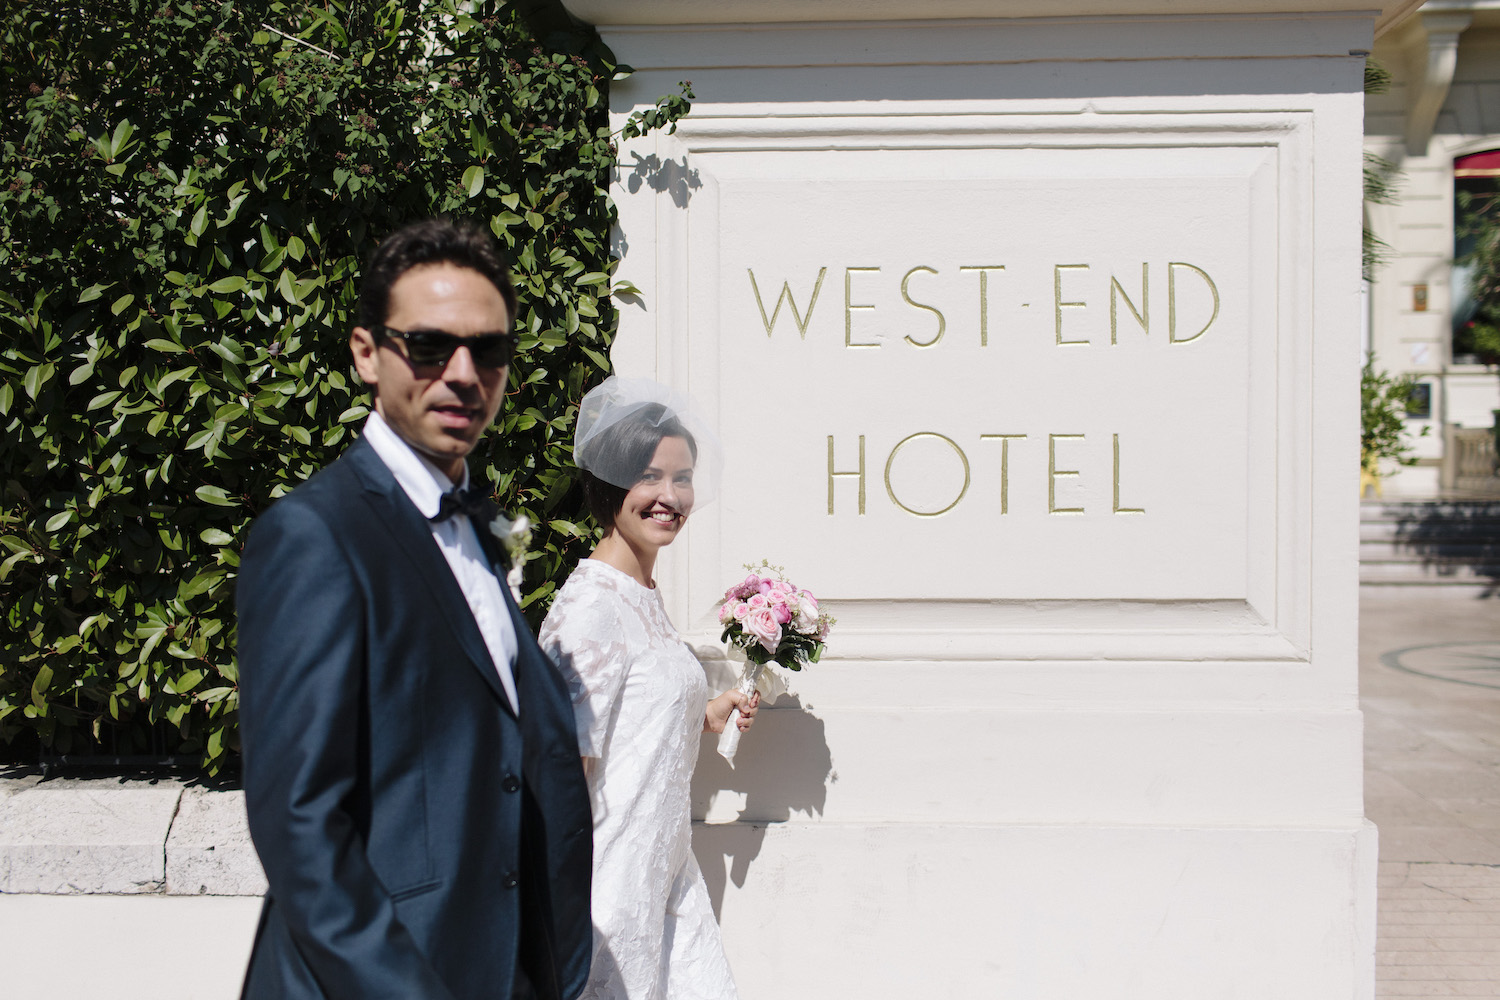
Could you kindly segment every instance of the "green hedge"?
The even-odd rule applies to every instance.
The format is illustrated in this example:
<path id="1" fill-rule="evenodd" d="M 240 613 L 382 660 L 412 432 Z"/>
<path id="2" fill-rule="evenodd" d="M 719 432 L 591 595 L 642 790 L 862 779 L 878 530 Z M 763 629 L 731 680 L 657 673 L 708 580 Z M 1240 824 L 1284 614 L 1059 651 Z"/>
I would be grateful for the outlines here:
<path id="1" fill-rule="evenodd" d="M 475 453 L 503 506 L 539 522 L 525 601 L 533 616 L 591 542 L 570 472 L 569 434 L 578 398 L 605 374 L 611 330 L 608 178 L 616 156 L 606 119 L 607 85 L 619 68 L 589 30 L 570 30 L 538 39 L 504 4 L 293 2 L 186 3 L 161 0 L 80 0 L 12 6 L 0 31 L 0 275 L 0 545 L 0 735 L 12 754 L 194 754 L 211 773 L 233 758 L 237 704 L 232 586 L 250 520 L 346 448 L 367 409 L 345 347 L 361 264 L 378 237 L 407 221 L 440 212 L 488 225 L 513 256 L 519 294 L 521 345 L 501 422 Z M 632 133 L 671 122 L 688 108 L 686 88 L 628 127 Z"/>

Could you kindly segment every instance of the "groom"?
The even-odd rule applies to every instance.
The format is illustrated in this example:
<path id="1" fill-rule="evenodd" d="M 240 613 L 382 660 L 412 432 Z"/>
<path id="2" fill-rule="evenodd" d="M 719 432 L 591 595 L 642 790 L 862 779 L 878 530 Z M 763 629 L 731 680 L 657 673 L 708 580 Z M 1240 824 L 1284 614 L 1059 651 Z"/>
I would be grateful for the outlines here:
<path id="1" fill-rule="evenodd" d="M 367 270 L 350 342 L 356 369 L 375 397 L 362 437 L 337 460 L 257 519 L 244 553 L 238 582 L 240 709 L 249 828 L 270 883 L 243 990 L 245 998 L 572 999 L 582 990 L 590 960 L 591 811 L 566 686 L 539 649 L 504 585 L 485 488 L 471 489 L 466 457 L 496 416 L 506 385 L 517 299 L 489 236 L 439 220 L 406 226 L 379 245 Z"/>

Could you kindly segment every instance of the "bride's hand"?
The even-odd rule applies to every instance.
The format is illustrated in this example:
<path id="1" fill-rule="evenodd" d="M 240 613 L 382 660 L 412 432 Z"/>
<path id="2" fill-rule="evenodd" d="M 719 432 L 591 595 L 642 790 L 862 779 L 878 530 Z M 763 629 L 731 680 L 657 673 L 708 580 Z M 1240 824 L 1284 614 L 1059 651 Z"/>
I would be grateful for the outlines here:
<path id="1" fill-rule="evenodd" d="M 705 715 L 704 732 L 722 733 L 733 710 L 739 708 L 741 715 L 737 727 L 742 731 L 748 730 L 753 723 L 760 701 L 760 696 L 758 691 L 747 697 L 737 689 L 731 689 L 708 702 Z"/>

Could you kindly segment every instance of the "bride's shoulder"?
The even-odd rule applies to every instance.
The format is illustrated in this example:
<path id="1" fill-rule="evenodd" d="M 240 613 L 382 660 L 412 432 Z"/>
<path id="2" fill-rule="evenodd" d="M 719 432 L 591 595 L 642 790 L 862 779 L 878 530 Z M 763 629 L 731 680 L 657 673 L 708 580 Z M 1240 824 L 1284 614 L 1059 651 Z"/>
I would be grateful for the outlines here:
<path id="1" fill-rule="evenodd" d="M 586 627 L 605 624 L 618 618 L 622 610 L 629 605 L 628 594 L 620 585 L 616 577 L 620 574 L 598 560 L 584 559 L 572 572 L 559 590 L 544 622 L 543 632 L 576 627 Z"/>

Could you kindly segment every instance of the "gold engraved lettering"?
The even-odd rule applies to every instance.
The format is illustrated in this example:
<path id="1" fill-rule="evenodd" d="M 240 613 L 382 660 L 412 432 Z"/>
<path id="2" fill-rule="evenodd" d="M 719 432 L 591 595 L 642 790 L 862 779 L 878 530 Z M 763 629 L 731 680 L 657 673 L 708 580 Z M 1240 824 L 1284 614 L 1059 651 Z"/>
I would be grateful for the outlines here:
<path id="1" fill-rule="evenodd" d="M 822 267 L 819 272 L 805 315 L 799 312 L 789 285 L 789 281 L 784 281 L 771 316 L 767 318 L 753 270 L 747 268 L 756 301 L 768 338 L 771 336 L 783 302 L 788 304 L 801 338 L 805 340 L 806 333 L 828 268 Z"/>
<path id="2" fill-rule="evenodd" d="M 1129 508 L 1120 506 L 1120 449 L 1119 434 L 1115 433 L 1113 437 L 1113 513 L 1120 514 L 1146 513 L 1144 508 Z"/>
<path id="3" fill-rule="evenodd" d="M 987 313 L 988 275 L 989 271 L 1002 271 L 1006 268 L 1002 265 L 999 266 L 961 266 L 958 271 L 962 272 L 979 271 L 980 279 L 979 287 L 980 297 L 980 346 L 987 346 L 988 340 Z"/>
<path id="4" fill-rule="evenodd" d="M 1172 262 L 1168 264 L 1169 317 L 1168 338 L 1170 343 L 1186 343 L 1196 340 L 1204 334 L 1217 318 L 1220 308 L 1220 298 L 1215 283 L 1205 271 L 1193 265 L 1181 262 Z M 1213 312 L 1207 323 L 1194 335 L 1180 339 L 1176 337 L 1177 318 L 1176 307 L 1176 268 L 1186 268 L 1200 275 L 1208 285 L 1213 298 Z"/>
<path id="5" fill-rule="evenodd" d="M 901 285 L 901 292 L 903 300 L 908 304 L 916 308 L 932 312 L 937 318 L 937 329 L 931 340 L 926 342 L 915 340 L 909 335 L 904 338 L 907 342 L 919 347 L 929 347 L 934 346 L 942 339 L 946 325 L 945 317 L 936 307 L 914 301 L 909 294 L 909 282 L 911 277 L 918 272 L 937 274 L 937 270 L 928 266 L 918 266 L 913 268 L 903 277 Z"/>
<path id="6" fill-rule="evenodd" d="M 1148 263 L 1142 262 L 1142 290 L 1141 294 L 1142 304 L 1141 309 L 1137 310 L 1128 295 L 1115 277 L 1111 275 L 1110 302 L 1110 319 L 1111 345 L 1117 344 L 1117 299 L 1123 299 L 1127 307 L 1145 334 L 1149 335 L 1149 298 Z"/>
<path id="7" fill-rule="evenodd" d="M 853 472 L 843 471 L 835 471 L 834 460 L 834 438 L 830 434 L 827 438 L 827 459 L 828 481 L 827 509 L 829 516 L 835 513 L 835 479 L 842 477 L 855 477 L 858 481 L 858 514 L 864 515 L 866 511 L 865 448 L 865 435 L 858 435 L 858 470 Z"/>
<path id="8" fill-rule="evenodd" d="M 1054 265 L 1054 291 L 1056 344 L 1061 345 L 1086 345 L 1090 343 L 1086 338 L 1082 340 L 1064 340 L 1063 335 L 1063 308 L 1084 308 L 1087 304 L 1082 301 L 1063 301 L 1062 272 L 1066 270 L 1088 270 L 1090 265 L 1084 264 Z"/>
<path id="9" fill-rule="evenodd" d="M 965 496 L 971 481 L 970 468 L 967 457 L 958 444 L 946 436 L 933 432 L 919 432 L 908 436 L 898 443 L 892 450 L 885 466 L 884 479 L 887 493 L 892 502 L 905 511 L 919 517 L 936 517 L 953 509 Z M 919 438 L 937 438 L 947 443 L 959 457 L 964 471 L 964 484 L 953 501 L 939 510 L 929 512 L 919 511 L 904 504 L 895 496 L 891 480 L 891 470 L 897 455 L 906 444 Z"/>
<path id="10" fill-rule="evenodd" d="M 981 434 L 979 440 L 1000 440 L 1002 444 L 1001 471 L 1000 509 L 1002 515 L 1008 513 L 1008 453 L 1010 440 L 1023 440 L 1028 436 L 1024 434 Z"/>
<path id="11" fill-rule="evenodd" d="M 879 342 L 868 342 L 856 343 L 852 341 L 852 313 L 856 310 L 875 310 L 875 305 L 857 304 L 852 303 L 852 273 L 876 273 L 880 272 L 880 267 L 850 267 L 845 269 L 845 339 L 846 347 L 854 348 L 879 347 Z"/>
<path id="12" fill-rule="evenodd" d="M 1060 508 L 1056 506 L 1056 482 L 1058 478 L 1079 476 L 1078 470 L 1059 470 L 1056 466 L 1056 443 L 1061 440 L 1084 440 L 1085 434 L 1049 434 L 1049 458 L 1048 503 L 1049 514 L 1084 514 L 1084 507 Z"/>

